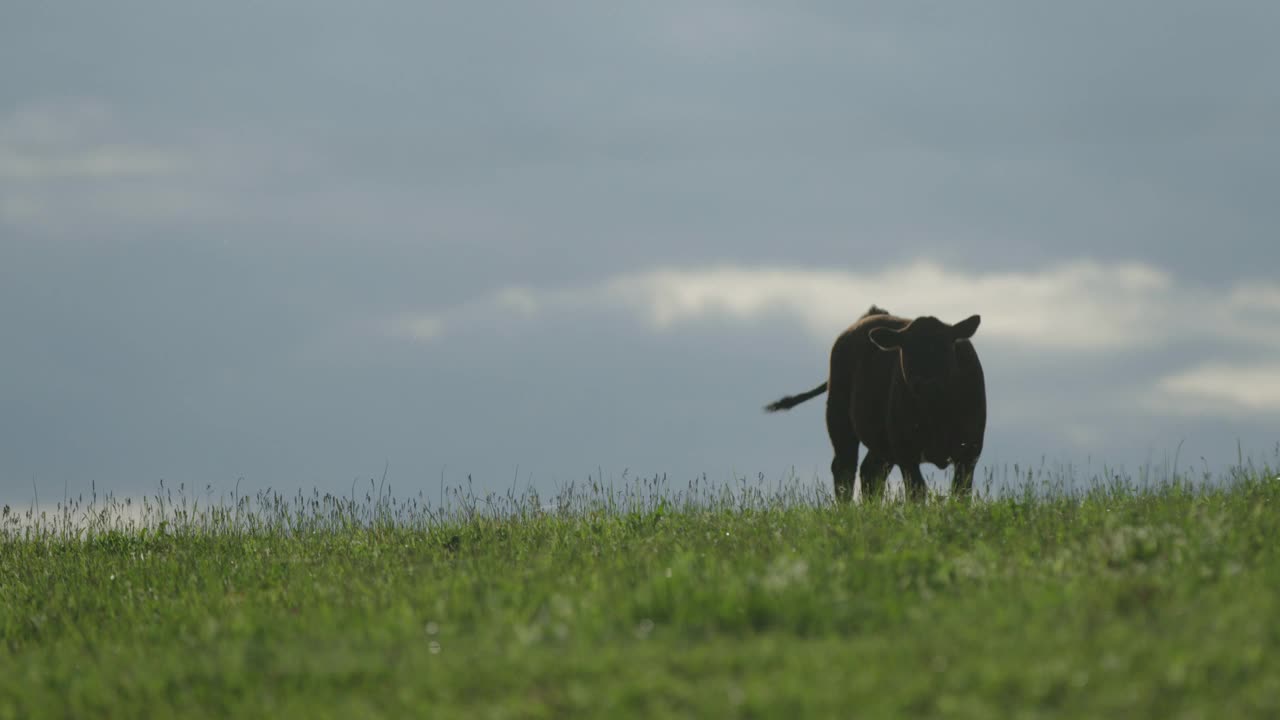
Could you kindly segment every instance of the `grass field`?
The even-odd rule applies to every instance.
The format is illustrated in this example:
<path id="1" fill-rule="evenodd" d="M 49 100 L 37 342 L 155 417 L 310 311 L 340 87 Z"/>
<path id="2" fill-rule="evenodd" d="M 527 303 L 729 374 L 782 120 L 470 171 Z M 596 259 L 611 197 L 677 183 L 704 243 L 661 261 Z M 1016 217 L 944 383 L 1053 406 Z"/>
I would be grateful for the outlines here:
<path id="1" fill-rule="evenodd" d="M 813 490 L 775 491 L 746 487 L 673 491 L 656 481 L 635 483 L 620 493 L 592 487 L 545 502 L 531 495 L 476 498 L 456 490 L 445 509 L 373 494 L 358 498 L 257 496 L 205 507 L 161 494 L 141 508 L 114 503 L 73 504 L 42 520 L 6 508 L 0 562 L 0 718 L 76 717 L 865 717 L 1280 717 L 1280 556 L 1275 549 L 1280 517 L 1280 479 L 1263 467 L 1194 487 L 1186 480 L 1106 483 L 1081 492 L 1041 488 L 973 502 L 832 506 Z"/>

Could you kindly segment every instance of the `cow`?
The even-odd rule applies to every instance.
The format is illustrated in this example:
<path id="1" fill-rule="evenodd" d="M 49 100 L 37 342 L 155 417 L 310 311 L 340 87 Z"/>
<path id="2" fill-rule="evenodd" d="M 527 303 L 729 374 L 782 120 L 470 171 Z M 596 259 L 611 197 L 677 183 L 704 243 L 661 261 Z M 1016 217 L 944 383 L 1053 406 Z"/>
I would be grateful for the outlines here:
<path id="1" fill-rule="evenodd" d="M 836 339 L 831 351 L 828 381 L 808 392 L 780 399 L 764 407 L 767 412 L 787 410 L 827 391 L 826 425 L 835 454 L 831 466 L 837 500 L 852 500 L 856 468 L 861 478 L 864 500 L 882 496 L 886 477 L 895 464 L 901 470 L 907 495 L 911 500 L 923 499 L 927 488 L 919 466 L 926 461 L 944 469 L 955 463 L 952 496 L 970 497 L 976 463 L 982 450 L 986 420 L 985 376 L 971 340 L 981 321 L 977 314 L 951 326 L 929 315 L 912 319 L 895 316 L 874 305 Z M 858 468 L 859 443 L 866 446 L 867 455 Z"/>

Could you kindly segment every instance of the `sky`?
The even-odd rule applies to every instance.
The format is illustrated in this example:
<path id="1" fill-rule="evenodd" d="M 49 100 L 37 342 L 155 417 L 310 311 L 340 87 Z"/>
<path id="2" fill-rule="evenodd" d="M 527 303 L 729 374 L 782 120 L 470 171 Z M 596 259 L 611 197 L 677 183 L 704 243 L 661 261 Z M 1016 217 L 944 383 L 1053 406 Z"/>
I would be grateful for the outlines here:
<path id="1" fill-rule="evenodd" d="M 1223 472 L 1241 456 L 1274 465 L 1280 449 L 1280 215 L 1279 4 L 1238 0 L 1039 3 L 751 2 L 220 2 L 17 2 L 0 7 L 0 501 L 17 504 L 88 493 L 145 496 L 164 484 L 215 495 L 260 489 L 346 492 L 386 476 L 397 496 L 436 495 L 442 483 L 495 492 L 657 476 L 680 488 L 694 478 L 829 483 L 830 450 L 819 399 L 777 416 L 760 407 L 824 381 L 831 340 L 874 302 L 904 316 L 983 317 L 975 342 L 986 369 L 990 415 L 982 466 L 1006 479 L 1012 466 L 1134 470 L 1148 463 Z"/>

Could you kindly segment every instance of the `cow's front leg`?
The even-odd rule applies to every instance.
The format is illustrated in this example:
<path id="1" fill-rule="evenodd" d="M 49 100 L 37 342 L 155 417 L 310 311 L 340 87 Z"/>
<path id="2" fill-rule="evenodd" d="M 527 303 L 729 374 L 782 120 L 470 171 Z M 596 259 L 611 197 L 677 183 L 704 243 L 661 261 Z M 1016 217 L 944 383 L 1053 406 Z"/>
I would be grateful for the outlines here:
<path id="1" fill-rule="evenodd" d="M 923 501 L 927 495 L 927 485 L 920 468 L 919 464 L 912 464 L 910 465 L 899 465 L 903 475 L 904 489 L 906 497 L 909 501 Z"/>
<path id="2" fill-rule="evenodd" d="M 976 461 L 962 461 L 955 464 L 954 474 L 952 481 L 952 496 L 958 499 L 969 499 L 972 495 L 972 490 L 976 465 Z"/>

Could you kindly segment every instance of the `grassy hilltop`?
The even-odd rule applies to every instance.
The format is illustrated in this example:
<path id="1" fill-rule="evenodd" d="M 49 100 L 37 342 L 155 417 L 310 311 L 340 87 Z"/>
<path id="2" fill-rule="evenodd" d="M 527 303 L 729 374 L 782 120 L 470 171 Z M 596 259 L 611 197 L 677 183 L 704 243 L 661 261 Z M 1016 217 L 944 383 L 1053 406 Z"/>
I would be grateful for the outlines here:
<path id="1" fill-rule="evenodd" d="M 449 511 L 377 499 L 259 497 L 207 508 L 157 498 L 142 511 L 115 504 L 36 522 L 8 509 L 0 526 L 0 718 L 78 717 L 706 717 L 1274 717 L 1280 714 L 1280 558 L 1280 478 L 1264 467 L 1195 488 L 1184 481 L 1017 494 L 963 504 L 938 499 L 920 507 L 896 503 L 837 507 L 813 497 L 746 489 L 673 493 L 650 482 L 617 494 L 595 488 L 545 505 L 535 497 L 477 499 L 459 495 Z"/>

